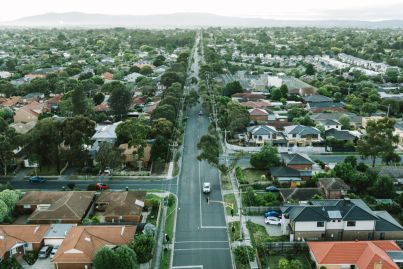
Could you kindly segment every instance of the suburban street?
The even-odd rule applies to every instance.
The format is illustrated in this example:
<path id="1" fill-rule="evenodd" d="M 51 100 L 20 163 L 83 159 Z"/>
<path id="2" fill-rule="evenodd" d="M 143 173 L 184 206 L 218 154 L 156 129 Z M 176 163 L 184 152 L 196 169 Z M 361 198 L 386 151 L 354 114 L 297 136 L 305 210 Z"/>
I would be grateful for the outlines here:
<path id="1" fill-rule="evenodd" d="M 197 116 L 202 106 L 198 105 L 188 111 L 188 118 L 186 126 L 182 168 L 178 183 L 178 195 L 179 199 L 176 232 L 174 246 L 173 268 L 201 268 L 205 269 L 212 268 L 232 268 L 232 263 L 228 235 L 225 218 L 219 175 L 217 170 L 205 162 L 199 162 L 197 159 L 198 151 L 196 145 L 200 137 L 207 132 L 209 121 L 207 116 Z M 202 192 L 202 186 L 203 182 L 211 182 L 211 192 L 208 196 L 210 200 L 207 204 L 207 197 Z M 195 50 L 194 56 L 196 60 L 192 67 L 193 72 L 197 75 L 198 71 L 198 59 L 197 50 Z"/>

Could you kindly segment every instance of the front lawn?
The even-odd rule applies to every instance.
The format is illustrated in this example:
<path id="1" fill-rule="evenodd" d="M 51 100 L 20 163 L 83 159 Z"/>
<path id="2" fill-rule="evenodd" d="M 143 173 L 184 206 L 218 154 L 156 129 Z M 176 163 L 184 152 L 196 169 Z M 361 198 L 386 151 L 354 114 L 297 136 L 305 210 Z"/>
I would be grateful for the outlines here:
<path id="1" fill-rule="evenodd" d="M 269 268 L 272 269 L 278 269 L 279 267 L 279 260 L 283 258 L 290 258 L 284 255 L 270 255 L 267 259 L 269 264 Z M 306 255 L 298 255 L 294 254 L 292 255 L 291 259 L 287 259 L 290 261 L 291 260 L 299 260 L 303 266 L 301 269 L 311 269 L 310 262 Z"/>
<path id="2" fill-rule="evenodd" d="M 171 249 L 164 249 L 163 251 L 163 255 L 160 267 L 162 269 L 169 269 L 170 267 L 170 263 L 172 251 Z"/>
<path id="3" fill-rule="evenodd" d="M 238 221 L 234 221 L 236 222 L 230 222 L 228 223 L 228 227 L 230 234 L 230 238 L 231 242 L 232 242 L 240 240 L 240 222 Z"/>
<path id="4" fill-rule="evenodd" d="M 264 176 L 268 173 L 267 172 L 266 170 L 248 169 L 244 169 L 243 171 L 245 179 L 245 182 L 246 180 L 247 184 L 251 184 L 262 181 L 267 181 L 266 177 L 263 178 L 262 176 Z"/>
<path id="5" fill-rule="evenodd" d="M 287 235 L 279 236 L 269 236 L 267 232 L 265 227 L 263 226 L 249 221 L 248 223 L 247 221 L 247 227 L 249 231 L 251 240 L 254 247 L 256 247 L 262 243 L 271 242 L 278 242 L 285 241 L 289 240 Z"/>
<path id="6" fill-rule="evenodd" d="M 228 194 L 225 194 L 224 197 L 224 202 L 226 203 L 226 213 L 227 215 L 231 215 L 231 209 L 227 204 L 232 204 L 234 212 L 234 216 L 237 215 L 238 215 L 238 211 L 237 204 L 235 199 L 235 195 L 232 193 Z"/>

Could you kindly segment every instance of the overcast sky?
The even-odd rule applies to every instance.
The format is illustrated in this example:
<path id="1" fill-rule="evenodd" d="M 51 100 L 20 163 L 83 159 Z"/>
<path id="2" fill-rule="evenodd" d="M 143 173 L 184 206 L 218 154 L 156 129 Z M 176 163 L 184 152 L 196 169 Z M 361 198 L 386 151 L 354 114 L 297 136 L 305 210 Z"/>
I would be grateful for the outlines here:
<path id="1" fill-rule="evenodd" d="M 69 12 L 74 11 L 90 13 L 115 14 L 135 15 L 162 14 L 181 12 L 206 12 L 220 15 L 250 17 L 257 17 L 277 19 L 301 19 L 305 20 L 332 19 L 371 20 L 398 19 L 403 19 L 403 0 L 279 0 L 250 0 L 246 1 L 236 0 L 148 0 L 144 1 L 138 0 L 37 0 L 13 0 L 9 1 L 3 0 L 0 6 L 0 21 L 8 21 L 23 17 L 41 14 L 49 12 Z"/>

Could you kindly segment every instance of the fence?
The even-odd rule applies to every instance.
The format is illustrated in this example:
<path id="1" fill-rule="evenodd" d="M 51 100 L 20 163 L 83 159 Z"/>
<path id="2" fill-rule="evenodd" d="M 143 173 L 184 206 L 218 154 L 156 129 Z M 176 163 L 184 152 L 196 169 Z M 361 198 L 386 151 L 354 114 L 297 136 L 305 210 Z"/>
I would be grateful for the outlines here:
<path id="1" fill-rule="evenodd" d="M 276 210 L 280 210 L 280 207 L 275 207 L 275 206 L 270 207 L 266 206 L 252 206 L 248 207 L 243 207 L 243 210 L 244 214 L 249 215 L 262 214 L 269 211 Z"/>
<path id="2" fill-rule="evenodd" d="M 263 243 L 262 242 L 261 247 L 263 247 L 269 251 L 275 250 L 280 252 L 284 251 L 291 250 L 295 251 L 296 253 L 301 252 L 308 250 L 308 247 L 307 242 L 299 241 L 294 241 L 290 242 L 286 241 L 282 241 L 280 242 L 269 242 Z"/>

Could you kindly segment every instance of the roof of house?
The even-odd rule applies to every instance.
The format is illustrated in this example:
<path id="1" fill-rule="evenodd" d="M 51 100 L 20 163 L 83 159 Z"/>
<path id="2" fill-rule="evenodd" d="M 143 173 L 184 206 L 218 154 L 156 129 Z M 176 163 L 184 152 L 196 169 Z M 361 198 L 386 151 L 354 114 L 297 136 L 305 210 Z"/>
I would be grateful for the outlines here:
<path id="1" fill-rule="evenodd" d="M 262 101 L 253 101 L 241 102 L 240 105 L 242 106 L 254 108 L 260 108 L 269 107 L 273 105 L 268 101 L 264 101 L 264 100 Z"/>
<path id="2" fill-rule="evenodd" d="M 65 224 L 57 223 L 55 224 L 51 224 L 50 227 L 44 236 L 44 238 L 49 238 L 47 239 L 54 238 L 64 238 L 68 233 L 70 229 L 74 226 L 76 226 L 76 224 Z"/>
<path id="3" fill-rule="evenodd" d="M 377 174 L 380 176 L 388 176 L 392 178 L 403 178 L 403 166 L 378 166 L 372 169 L 379 173 Z"/>
<path id="4" fill-rule="evenodd" d="M 280 191 L 281 196 L 282 196 L 285 201 L 290 200 L 304 201 L 308 201 L 312 199 L 315 195 L 317 195 L 324 196 L 323 191 L 319 188 L 281 188 Z"/>
<path id="5" fill-rule="evenodd" d="M 341 124 L 338 120 L 332 119 L 327 119 L 324 124 L 327 125 L 341 125 Z"/>
<path id="6" fill-rule="evenodd" d="M 265 116 L 269 114 L 266 110 L 258 108 L 253 108 L 255 109 L 249 109 L 248 111 L 250 115 L 255 116 Z"/>
<path id="7" fill-rule="evenodd" d="M 103 246 L 114 246 L 127 244 L 132 241 L 136 230 L 136 226 L 122 226 L 76 226 L 71 228 L 67 236 L 63 241 L 55 255 L 53 261 L 56 263 L 91 263 L 96 252 Z"/>
<path id="8" fill-rule="evenodd" d="M 253 135 L 265 135 L 274 133 L 278 133 L 278 132 L 275 127 L 268 125 L 259 125 L 255 126 L 251 126 L 247 128 L 247 131 L 251 133 Z"/>
<path id="9" fill-rule="evenodd" d="M 281 153 L 281 157 L 286 164 L 287 165 L 307 165 L 316 163 L 306 154 L 304 153 L 291 153 L 285 152 L 287 153 Z"/>
<path id="10" fill-rule="evenodd" d="M 312 119 L 319 122 L 324 122 L 328 119 L 333 119 L 337 120 L 341 118 L 343 116 L 347 116 L 350 120 L 351 123 L 361 124 L 362 122 L 362 117 L 350 112 L 335 112 L 331 113 L 320 113 L 314 114 L 310 116 L 311 118 Z"/>
<path id="11" fill-rule="evenodd" d="M 119 192 L 102 192 L 98 199 L 95 203 L 106 203 L 108 204 L 105 209 L 104 216 L 119 216 L 136 215 L 140 215 L 144 206 L 144 202 L 146 194 L 146 192 L 138 191 L 123 191 Z"/>
<path id="12" fill-rule="evenodd" d="M 342 103 L 338 102 L 310 102 L 309 104 L 309 108 L 312 110 L 331 110 L 340 111 L 344 111 L 343 106 L 344 106 Z"/>
<path id="13" fill-rule="evenodd" d="M 10 127 L 15 129 L 16 133 L 21 134 L 25 134 L 27 133 L 36 126 L 37 122 L 35 121 L 30 121 L 32 122 L 24 123 L 13 123 L 9 125 Z"/>
<path id="14" fill-rule="evenodd" d="M 42 113 L 45 106 L 45 104 L 43 103 L 39 103 L 35 101 L 32 102 L 24 106 L 17 110 L 17 111 L 19 110 L 24 111 L 35 116 L 37 116 Z"/>
<path id="15" fill-rule="evenodd" d="M 22 97 L 20 96 L 13 96 L 7 99 L 3 102 L 2 101 L 1 106 L 8 107 L 9 107 L 13 106 L 22 101 Z"/>
<path id="16" fill-rule="evenodd" d="M 327 137 L 333 137 L 337 140 L 349 140 L 351 141 L 356 139 L 358 137 L 355 135 L 347 130 L 339 130 L 332 128 L 330 129 L 325 131 L 326 138 Z"/>
<path id="17" fill-rule="evenodd" d="M 324 189 L 329 190 L 350 190 L 350 188 L 342 179 L 338 178 L 321 178 L 317 181 L 319 181 L 319 183 Z"/>
<path id="18" fill-rule="evenodd" d="M 290 126 L 285 126 L 284 129 L 285 133 L 289 134 L 293 134 L 302 136 L 307 135 L 314 134 L 316 135 L 321 133 L 317 128 L 309 126 L 299 125 L 294 125 Z"/>
<path id="19" fill-rule="evenodd" d="M 315 103 L 320 102 L 330 102 L 334 101 L 330 98 L 322 95 L 313 94 L 315 95 L 311 95 L 305 96 L 303 98 L 305 102 Z"/>
<path id="20" fill-rule="evenodd" d="M 240 98 L 251 99 L 260 100 L 258 99 L 263 99 L 266 97 L 262 94 L 250 93 L 236 93 L 231 96 L 233 97 Z"/>
<path id="21" fill-rule="evenodd" d="M 375 264 L 382 261 L 382 269 L 398 269 L 399 267 L 389 256 L 385 251 L 402 251 L 394 241 L 361 241 L 357 242 L 353 241 L 337 242 L 311 242 L 308 242 L 308 244 L 310 251 L 318 264 L 328 265 L 355 264 L 356 268 L 365 269 L 371 269 L 376 268 Z"/>
<path id="22" fill-rule="evenodd" d="M 283 212 L 289 215 L 293 221 L 327 221 L 335 219 L 340 219 L 346 221 L 360 221 L 371 220 L 375 221 L 375 231 L 403 231 L 403 227 L 386 211 L 373 211 L 360 199 L 336 199 L 332 200 L 313 200 L 307 205 L 292 205 L 283 207 Z M 334 214 L 328 212 L 337 212 L 338 218 L 334 217 Z"/>
<path id="23" fill-rule="evenodd" d="M 42 241 L 44 234 L 49 230 L 49 225 L 0 225 L 0 257 L 3 257 L 5 253 L 11 249 L 14 246 L 19 243 L 23 243 L 27 242 L 32 243 L 38 243 Z"/>
<path id="24" fill-rule="evenodd" d="M 123 122 L 116 122 L 116 123 L 105 125 L 97 125 L 95 129 L 96 129 L 96 131 L 94 135 L 93 135 L 91 139 L 94 140 L 112 139 L 116 139 L 117 138 L 116 131 L 117 126 Z"/>
<path id="25" fill-rule="evenodd" d="M 64 220 L 76 220 L 78 221 L 82 219 L 93 200 L 95 192 L 91 191 L 28 191 L 17 204 L 21 206 L 26 205 L 50 205 L 46 210 L 46 208 L 36 209 L 29 218 L 29 220 Z"/>
<path id="26" fill-rule="evenodd" d="M 271 175 L 274 177 L 300 177 L 300 173 L 298 170 L 287 167 L 274 167 L 270 168 Z"/>

